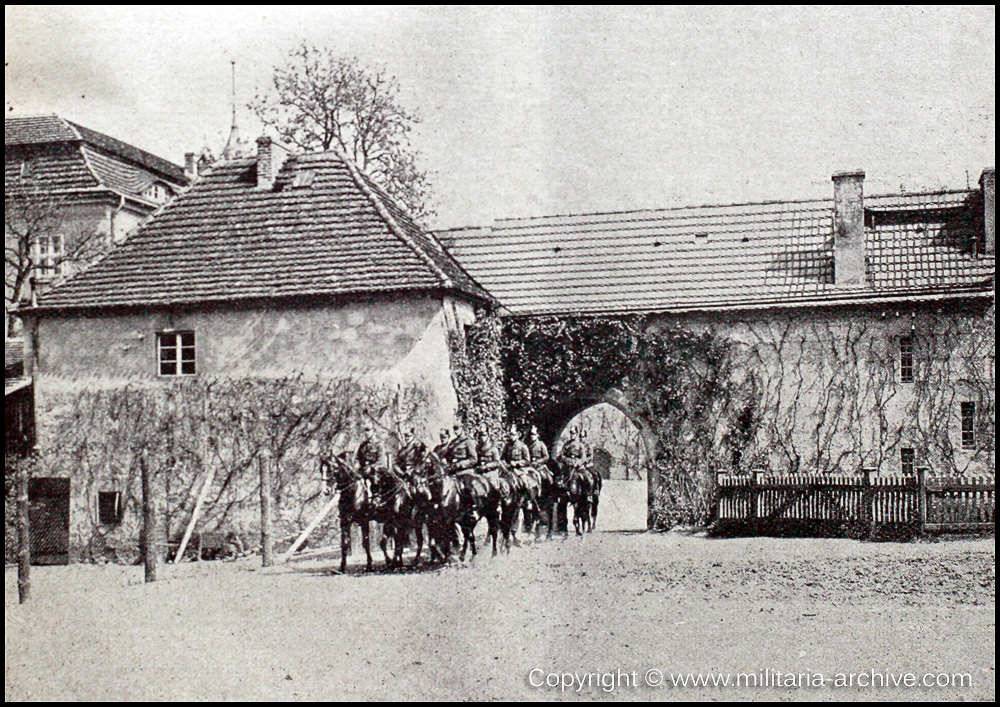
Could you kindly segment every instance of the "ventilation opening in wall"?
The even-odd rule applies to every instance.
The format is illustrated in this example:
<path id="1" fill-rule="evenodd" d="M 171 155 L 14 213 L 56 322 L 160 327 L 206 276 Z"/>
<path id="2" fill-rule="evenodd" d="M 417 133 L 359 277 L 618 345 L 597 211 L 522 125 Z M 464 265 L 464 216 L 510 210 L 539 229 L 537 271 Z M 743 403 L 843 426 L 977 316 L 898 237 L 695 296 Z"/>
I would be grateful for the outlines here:
<path id="1" fill-rule="evenodd" d="M 122 520 L 122 501 L 121 492 L 117 491 L 106 491 L 98 493 L 98 500 L 99 520 L 102 525 L 119 525 Z"/>

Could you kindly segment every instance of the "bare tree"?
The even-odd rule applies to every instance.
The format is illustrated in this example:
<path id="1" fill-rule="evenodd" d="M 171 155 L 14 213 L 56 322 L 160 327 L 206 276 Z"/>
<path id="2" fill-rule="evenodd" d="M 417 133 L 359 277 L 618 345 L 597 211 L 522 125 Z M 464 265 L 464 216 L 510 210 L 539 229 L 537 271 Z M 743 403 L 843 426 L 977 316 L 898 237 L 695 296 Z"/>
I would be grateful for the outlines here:
<path id="1" fill-rule="evenodd" d="M 9 335 L 16 316 L 11 311 L 30 297 L 32 290 L 38 282 L 54 280 L 68 273 L 71 266 L 89 261 L 109 247 L 110 240 L 96 228 L 91 230 L 75 228 L 68 222 L 67 214 L 70 207 L 64 195 L 51 192 L 29 181 L 23 181 L 5 187 L 5 332 Z"/>
<path id="2" fill-rule="evenodd" d="M 274 129 L 281 140 L 306 150 L 328 150 L 335 146 L 341 150 L 408 210 L 414 218 L 422 219 L 433 214 L 428 205 L 430 195 L 426 174 L 417 168 L 413 149 L 409 142 L 410 129 L 420 120 L 417 115 L 401 106 L 398 99 L 399 87 L 397 80 L 383 69 L 364 68 L 356 58 L 343 56 L 304 43 L 289 53 L 286 65 L 275 68 L 270 89 L 257 95 L 249 106 L 264 123 Z"/>

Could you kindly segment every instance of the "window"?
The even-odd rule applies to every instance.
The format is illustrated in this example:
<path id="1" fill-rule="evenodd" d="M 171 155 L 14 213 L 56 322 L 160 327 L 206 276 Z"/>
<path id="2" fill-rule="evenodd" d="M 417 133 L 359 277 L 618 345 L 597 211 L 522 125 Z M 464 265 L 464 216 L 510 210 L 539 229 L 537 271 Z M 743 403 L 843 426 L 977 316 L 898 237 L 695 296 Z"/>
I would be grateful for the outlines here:
<path id="1" fill-rule="evenodd" d="M 122 512 L 121 493 L 118 491 L 110 491 L 106 492 L 99 492 L 98 497 L 99 520 L 101 524 L 108 525 L 117 525 L 121 523 L 122 519 Z"/>
<path id="2" fill-rule="evenodd" d="M 34 272 L 36 277 L 40 279 L 50 279 L 63 274 L 64 241 L 61 235 L 41 236 L 36 239 L 33 245 L 32 259 L 34 264 Z"/>
<path id="3" fill-rule="evenodd" d="M 912 476 L 915 471 L 915 450 L 912 448 L 901 448 L 900 452 L 901 464 L 901 473 L 905 476 Z"/>
<path id="4" fill-rule="evenodd" d="M 169 193 L 166 187 L 163 184 L 155 183 L 147 188 L 144 193 L 145 197 L 152 202 L 159 204 L 165 203 L 169 197 Z"/>
<path id="5" fill-rule="evenodd" d="M 159 375 L 164 376 L 191 375 L 196 374 L 195 361 L 195 337 L 193 331 L 180 331 L 178 332 L 161 332 L 157 334 L 158 364 Z"/>
<path id="6" fill-rule="evenodd" d="M 914 375 L 913 340 L 912 336 L 900 337 L 899 343 L 900 363 L 900 381 L 903 383 L 912 383 Z"/>
<path id="7" fill-rule="evenodd" d="M 962 439 L 962 448 L 967 449 L 974 449 L 976 445 L 976 436 L 975 432 L 976 414 L 974 402 L 961 402 L 961 409 Z"/>

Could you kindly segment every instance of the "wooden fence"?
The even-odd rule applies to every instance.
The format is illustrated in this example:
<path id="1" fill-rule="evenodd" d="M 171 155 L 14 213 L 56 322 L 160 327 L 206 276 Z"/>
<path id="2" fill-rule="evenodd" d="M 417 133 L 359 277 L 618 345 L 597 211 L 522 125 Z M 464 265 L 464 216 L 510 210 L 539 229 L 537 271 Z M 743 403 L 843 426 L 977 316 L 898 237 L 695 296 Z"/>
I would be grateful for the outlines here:
<path id="1" fill-rule="evenodd" d="M 865 469 L 861 475 L 793 475 L 771 476 L 759 471 L 747 477 L 719 474 L 716 519 L 717 524 L 737 523 L 752 524 L 755 533 L 767 527 L 791 523 L 804 525 L 810 523 L 853 524 L 865 530 L 868 535 L 885 526 L 918 528 L 923 532 L 989 530 L 995 528 L 995 481 L 991 478 L 931 477 L 926 469 L 918 469 L 915 476 L 877 476 L 874 469 Z"/>

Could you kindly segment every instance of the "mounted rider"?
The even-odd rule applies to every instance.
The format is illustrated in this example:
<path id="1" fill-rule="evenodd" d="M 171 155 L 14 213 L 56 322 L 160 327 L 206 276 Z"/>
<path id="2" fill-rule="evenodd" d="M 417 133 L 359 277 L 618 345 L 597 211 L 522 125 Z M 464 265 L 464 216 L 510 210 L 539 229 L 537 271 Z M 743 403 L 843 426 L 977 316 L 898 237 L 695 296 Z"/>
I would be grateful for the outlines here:
<path id="1" fill-rule="evenodd" d="M 402 445 L 395 455 L 395 469 L 399 475 L 408 481 L 413 481 L 415 476 L 424 473 L 427 454 L 427 446 L 422 442 L 416 439 L 414 428 L 406 428 L 402 433 Z"/>
<path id="2" fill-rule="evenodd" d="M 502 461 L 501 455 L 495 444 L 491 440 L 488 430 L 485 424 L 481 424 L 477 431 L 477 445 L 476 449 L 478 460 L 477 471 L 481 474 L 493 474 L 501 469 Z"/>
<path id="3" fill-rule="evenodd" d="M 599 486 L 601 482 L 600 474 L 595 467 L 593 461 L 593 447 L 588 440 L 588 430 L 585 428 L 581 428 L 580 437 L 581 444 L 584 450 L 584 466 L 593 479 L 593 483 Z"/>
<path id="4" fill-rule="evenodd" d="M 451 448 L 453 442 L 449 428 L 443 426 L 439 433 L 439 442 L 430 453 L 447 468 L 451 465 Z"/>
<path id="5" fill-rule="evenodd" d="M 540 482 L 537 471 L 532 465 L 531 453 L 529 447 L 520 437 L 516 425 L 512 425 L 509 431 L 508 441 L 503 452 L 503 460 L 510 470 L 520 478 L 525 488 L 536 490 Z"/>
<path id="6" fill-rule="evenodd" d="M 548 471 L 550 459 L 549 451 L 545 443 L 541 441 L 539 432 L 536 426 L 533 425 L 530 430 L 528 446 L 531 466 L 541 473 Z"/>
<path id="7" fill-rule="evenodd" d="M 579 437 L 579 430 L 575 427 L 569 429 L 569 439 L 563 444 L 557 461 L 560 474 L 564 477 L 568 476 L 573 471 L 583 467 L 586 462 L 586 451 L 584 446 Z"/>
<path id="8" fill-rule="evenodd" d="M 454 436 L 450 448 L 450 473 L 457 474 L 472 469 L 478 464 L 478 456 L 476 443 L 467 435 L 461 422 L 456 422 L 454 426 Z"/>
<path id="9" fill-rule="evenodd" d="M 373 422 L 366 420 L 362 426 L 364 438 L 357 449 L 355 457 L 359 473 L 372 492 L 376 494 L 381 494 L 385 493 L 389 480 L 389 474 L 386 462 L 387 457 L 385 448 L 378 436 Z"/>

